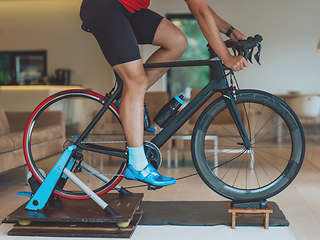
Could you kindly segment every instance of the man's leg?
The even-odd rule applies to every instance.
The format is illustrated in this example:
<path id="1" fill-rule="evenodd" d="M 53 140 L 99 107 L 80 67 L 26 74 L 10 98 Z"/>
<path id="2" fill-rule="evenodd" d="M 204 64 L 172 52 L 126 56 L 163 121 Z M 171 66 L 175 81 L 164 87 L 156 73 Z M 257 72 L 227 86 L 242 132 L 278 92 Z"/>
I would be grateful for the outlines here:
<path id="1" fill-rule="evenodd" d="M 148 81 L 143 66 L 141 59 L 114 66 L 114 70 L 118 73 L 124 84 L 121 100 L 120 113 L 120 117 L 125 133 L 128 143 L 128 147 L 139 147 L 143 145 L 143 137 L 144 129 L 143 125 L 144 103 L 144 98 L 145 90 L 147 89 Z"/>
<path id="2" fill-rule="evenodd" d="M 114 66 L 114 70 L 117 72 L 124 83 L 124 88 L 122 94 L 120 109 L 120 119 L 122 123 L 128 143 L 129 164 L 124 174 L 127 179 L 138 180 L 156 186 L 162 186 L 174 184 L 176 181 L 174 178 L 166 177 L 158 173 L 147 160 L 143 146 L 143 125 L 144 103 L 144 96 L 148 81 L 143 66 L 142 59 L 137 60 Z"/>
<path id="3" fill-rule="evenodd" d="M 163 62 L 175 61 L 179 59 L 185 51 L 187 47 L 187 40 L 183 32 L 167 19 L 163 18 L 161 22 L 156 31 L 155 36 L 152 43 L 154 45 L 160 46 L 160 48 L 152 54 L 149 58 L 146 63 Z M 149 82 L 148 84 L 148 88 L 150 87 L 164 75 L 168 70 L 168 68 L 156 68 L 152 69 L 146 69 L 145 71 Z"/>

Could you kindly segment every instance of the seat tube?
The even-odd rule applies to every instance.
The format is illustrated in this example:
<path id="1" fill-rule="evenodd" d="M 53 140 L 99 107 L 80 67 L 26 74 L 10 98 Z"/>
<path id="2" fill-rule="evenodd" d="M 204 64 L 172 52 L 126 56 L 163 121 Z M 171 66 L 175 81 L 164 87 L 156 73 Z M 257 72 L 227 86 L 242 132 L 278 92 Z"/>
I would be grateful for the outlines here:
<path id="1" fill-rule="evenodd" d="M 241 118 L 239 111 L 237 107 L 234 99 L 232 94 L 230 92 L 223 95 L 225 102 L 227 105 L 229 111 L 235 123 L 238 130 L 243 141 L 243 143 L 246 148 L 247 149 L 251 149 L 251 143 L 246 130 L 244 126 L 244 124 Z"/>

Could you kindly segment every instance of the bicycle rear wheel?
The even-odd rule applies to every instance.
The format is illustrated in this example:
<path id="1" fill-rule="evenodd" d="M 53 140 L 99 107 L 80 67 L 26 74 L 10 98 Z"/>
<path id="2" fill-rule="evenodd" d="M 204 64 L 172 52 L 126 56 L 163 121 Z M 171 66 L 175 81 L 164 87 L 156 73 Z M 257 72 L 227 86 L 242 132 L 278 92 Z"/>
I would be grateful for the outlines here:
<path id="1" fill-rule="evenodd" d="M 87 90 L 69 90 L 57 93 L 44 100 L 34 111 L 30 117 L 26 127 L 23 141 L 25 158 L 30 170 L 39 183 L 43 181 L 59 158 L 66 147 L 74 142 L 81 134 L 98 111 L 103 107 L 104 97 L 94 92 Z M 97 171 L 103 173 L 110 181 L 106 183 L 89 174 L 83 167 L 80 171 L 73 171 L 77 176 L 99 195 L 101 195 L 111 190 L 122 180 L 124 171 L 127 165 L 127 160 L 98 153 L 82 150 L 81 154 L 83 158 L 82 162 L 92 167 Z M 102 118 L 89 134 L 84 142 L 125 150 L 126 146 L 125 136 L 119 119 L 117 106 L 111 104 Z M 74 199 L 88 199 L 89 197 L 83 192 L 71 181 L 67 181 L 62 188 L 58 186 L 55 190 L 55 194 L 65 198 Z M 43 146 L 48 146 L 50 143 L 50 148 Z"/>
<path id="2" fill-rule="evenodd" d="M 247 150 L 244 146 L 236 126 L 230 114 L 223 97 L 218 98 L 205 109 L 198 120 L 194 129 L 192 140 L 192 155 L 195 166 L 203 181 L 213 190 L 224 197 L 237 201 L 249 201 L 264 200 L 277 194 L 287 187 L 296 176 L 303 162 L 305 151 L 305 140 L 302 126 L 296 115 L 286 103 L 277 97 L 262 91 L 254 90 L 241 90 L 236 92 L 236 104 L 252 145 L 251 149 Z"/>

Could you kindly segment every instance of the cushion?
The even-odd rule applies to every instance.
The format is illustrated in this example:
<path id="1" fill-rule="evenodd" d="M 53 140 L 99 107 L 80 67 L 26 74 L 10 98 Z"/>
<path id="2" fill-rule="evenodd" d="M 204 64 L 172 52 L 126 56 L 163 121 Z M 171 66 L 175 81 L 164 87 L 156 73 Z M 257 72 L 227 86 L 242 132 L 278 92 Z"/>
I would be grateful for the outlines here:
<path id="1" fill-rule="evenodd" d="M 50 141 L 58 138 L 63 137 L 63 130 L 65 130 L 58 125 L 56 126 L 52 126 L 35 128 L 35 131 L 33 132 L 32 141 L 33 141 L 32 144 L 38 143 L 46 141 Z M 20 142 L 22 142 L 18 140 L 20 139 L 17 140 Z"/>
<path id="2" fill-rule="evenodd" d="M 9 152 L 14 150 L 14 144 L 11 138 L 7 135 L 3 135 L 1 136 L 0 137 L 0 154 L 2 153 Z"/>
<path id="3" fill-rule="evenodd" d="M 51 140 L 63 137 L 62 131 L 60 126 L 48 126 L 50 127 L 45 127 L 35 128 L 35 129 L 32 134 L 32 144 L 36 144 L 44 142 L 51 141 Z M 14 149 L 18 149 L 23 147 L 23 138 L 24 132 L 20 131 L 21 132 L 16 132 L 8 134 L 8 136 L 11 140 L 14 146 Z"/>
<path id="4" fill-rule="evenodd" d="M 5 112 L 2 106 L 0 104 L 0 136 L 6 134 L 8 134 L 10 131 L 9 123 Z"/>

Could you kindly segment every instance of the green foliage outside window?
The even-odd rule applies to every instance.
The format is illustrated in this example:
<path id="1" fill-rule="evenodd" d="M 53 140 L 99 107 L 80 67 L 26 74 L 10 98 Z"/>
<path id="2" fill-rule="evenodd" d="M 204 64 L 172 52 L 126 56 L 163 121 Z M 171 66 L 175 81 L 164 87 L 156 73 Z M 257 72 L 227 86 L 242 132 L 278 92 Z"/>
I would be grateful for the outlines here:
<path id="1" fill-rule="evenodd" d="M 194 67 L 172 68 L 168 76 L 168 82 L 170 95 L 173 96 L 183 92 L 188 88 L 196 89 L 203 88 L 209 81 L 210 71 L 208 67 L 204 66 L 205 67 Z M 180 29 L 184 32 L 188 40 L 188 48 L 180 59 L 181 60 L 193 60 L 208 59 L 209 55 L 207 47 L 207 42 L 202 33 L 198 24 L 196 20 L 191 18 L 171 18 L 170 20 Z"/>
<path id="2" fill-rule="evenodd" d="M 3 55 L 1 56 L 0 57 L 0 85 L 7 85 L 9 83 L 10 77 L 10 72 L 9 67 L 10 69 L 10 57 L 7 55 Z"/>

